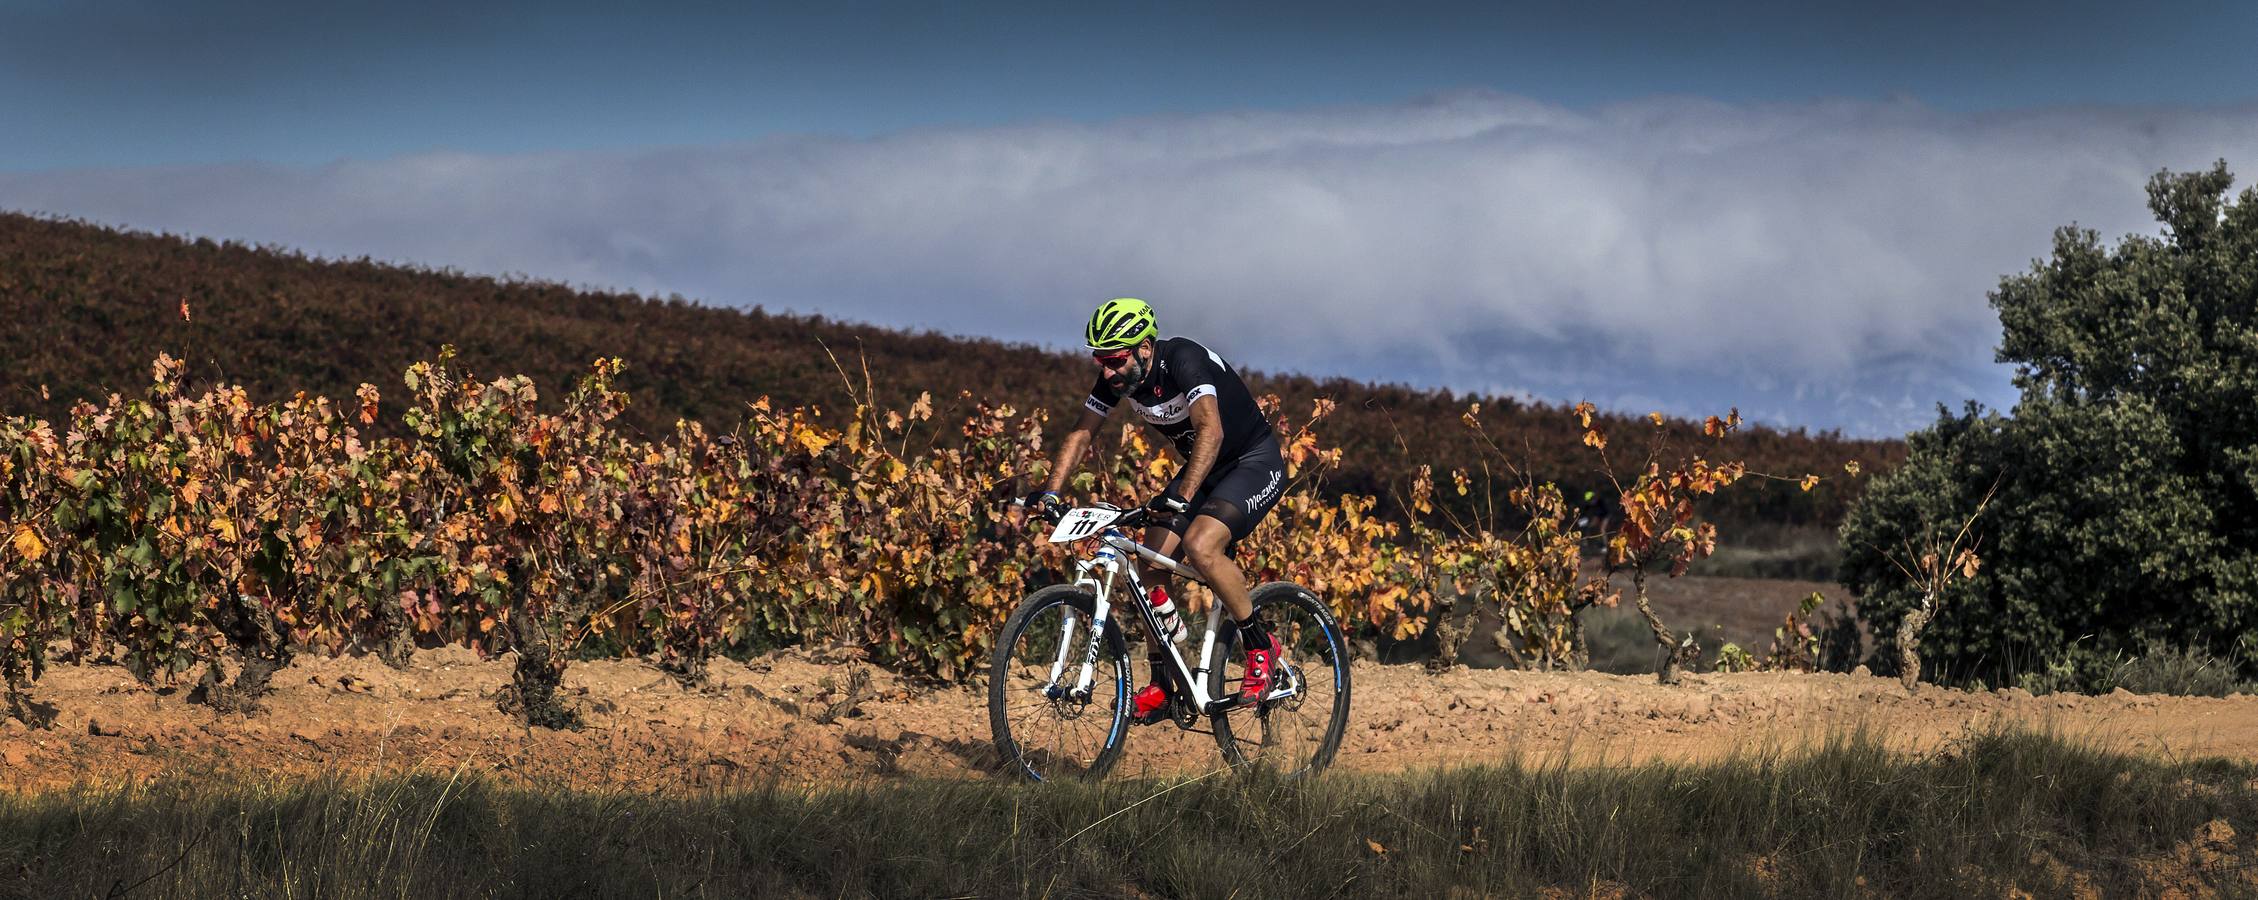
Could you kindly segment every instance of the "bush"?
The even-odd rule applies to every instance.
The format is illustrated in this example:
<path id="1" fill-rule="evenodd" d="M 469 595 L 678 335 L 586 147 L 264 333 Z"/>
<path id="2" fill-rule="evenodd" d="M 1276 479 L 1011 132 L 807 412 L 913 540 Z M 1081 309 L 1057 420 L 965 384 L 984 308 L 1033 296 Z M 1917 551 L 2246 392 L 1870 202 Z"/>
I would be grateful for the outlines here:
<path id="1" fill-rule="evenodd" d="M 1939 544 L 1993 497 L 1975 535 L 1984 570 L 1946 590 L 1922 640 L 1922 654 L 1939 682 L 2035 683 L 2104 691 L 2118 681 L 2122 662 L 2159 645 L 2232 662 L 2234 679 L 2258 677 L 2258 367 L 2251 364 L 2258 327 L 2258 191 L 2225 201 L 2233 179 L 2222 164 L 2204 173 L 2159 174 L 2149 185 L 2150 205 L 2167 230 L 2163 237 L 2130 236 L 2111 251 L 2089 229 L 2058 230 L 2052 259 L 2004 280 L 1990 298 L 2004 325 L 2000 361 L 2016 363 L 2022 397 L 2010 417 L 1971 405 L 1910 436 L 1908 462 L 1873 484 L 1842 527 L 1842 583 L 1860 598 L 1859 608 L 1876 640 L 1870 665 L 1895 672 L 1897 624 L 1922 598 L 1906 573 L 1908 549 Z"/>

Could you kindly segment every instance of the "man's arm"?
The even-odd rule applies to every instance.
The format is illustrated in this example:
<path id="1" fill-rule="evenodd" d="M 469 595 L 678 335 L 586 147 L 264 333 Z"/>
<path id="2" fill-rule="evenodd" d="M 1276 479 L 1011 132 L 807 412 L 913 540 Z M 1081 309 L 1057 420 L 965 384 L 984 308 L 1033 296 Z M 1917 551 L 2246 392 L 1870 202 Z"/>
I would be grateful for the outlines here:
<path id="1" fill-rule="evenodd" d="M 1177 480 L 1177 489 L 1186 499 L 1195 494 L 1216 463 L 1224 433 L 1217 398 L 1210 393 L 1199 396 L 1190 404 L 1189 415 L 1195 427 L 1194 442 L 1182 471 Z"/>
<path id="2" fill-rule="evenodd" d="M 1105 415 L 1085 406 L 1073 430 L 1068 433 L 1063 440 L 1058 454 L 1054 461 L 1053 472 L 1045 489 L 1052 492 L 1060 492 L 1077 469 L 1086 454 L 1096 430 L 1105 420 Z"/>

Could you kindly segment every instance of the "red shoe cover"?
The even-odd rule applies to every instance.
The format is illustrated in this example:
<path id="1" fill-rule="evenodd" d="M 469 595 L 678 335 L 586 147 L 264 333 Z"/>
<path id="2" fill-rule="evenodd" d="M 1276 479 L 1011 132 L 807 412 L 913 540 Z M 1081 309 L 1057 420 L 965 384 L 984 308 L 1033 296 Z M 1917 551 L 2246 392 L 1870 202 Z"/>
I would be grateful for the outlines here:
<path id="1" fill-rule="evenodd" d="M 1271 676 L 1276 657 L 1276 649 L 1270 648 L 1249 650 L 1240 692 L 1238 696 L 1240 704 L 1252 704 L 1262 699 L 1270 687 Z"/>
<path id="2" fill-rule="evenodd" d="M 1165 706 L 1167 699 L 1166 691 L 1157 682 L 1145 686 L 1133 695 L 1133 714 L 1140 719 L 1149 718 L 1158 714 Z"/>

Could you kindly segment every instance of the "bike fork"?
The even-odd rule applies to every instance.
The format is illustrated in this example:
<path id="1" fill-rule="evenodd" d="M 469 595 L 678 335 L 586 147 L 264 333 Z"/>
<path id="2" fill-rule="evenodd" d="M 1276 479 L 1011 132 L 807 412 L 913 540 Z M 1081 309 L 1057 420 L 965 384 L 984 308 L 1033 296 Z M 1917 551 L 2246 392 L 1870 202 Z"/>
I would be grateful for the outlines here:
<path id="1" fill-rule="evenodd" d="M 1096 664 L 1102 652 L 1109 620 L 1110 594 L 1115 581 L 1114 572 L 1108 571 L 1103 583 L 1085 576 L 1083 583 L 1093 586 L 1095 599 L 1087 644 L 1074 685 L 1063 693 L 1065 697 L 1077 703 L 1089 703 L 1093 690 Z M 1045 692 L 1050 699 L 1060 699 L 1058 680 L 1071 644 L 1071 610 L 1069 610 L 1067 632 L 1061 636 L 1059 659 L 1054 663 L 1052 679 Z"/>

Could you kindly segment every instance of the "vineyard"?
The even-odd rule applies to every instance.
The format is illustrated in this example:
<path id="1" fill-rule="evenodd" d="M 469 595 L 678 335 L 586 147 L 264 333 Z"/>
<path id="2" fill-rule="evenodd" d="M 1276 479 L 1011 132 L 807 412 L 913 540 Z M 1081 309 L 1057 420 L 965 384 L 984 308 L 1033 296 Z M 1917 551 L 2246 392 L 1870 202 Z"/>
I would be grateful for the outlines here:
<path id="1" fill-rule="evenodd" d="M 548 397 L 564 396 L 594 358 L 618 356 L 633 364 L 615 382 L 637 400 L 615 419 L 618 429 L 659 441 L 686 419 L 721 434 L 751 422 L 747 400 L 766 395 L 778 406 L 850 410 L 857 402 L 905 410 L 927 393 L 937 418 L 951 422 L 977 413 L 967 396 L 997 407 L 1062 409 L 1079 402 L 1092 374 L 1087 357 L 985 338 L 902 331 L 814 316 L 659 299 L 539 281 L 353 260 L 320 260 L 282 249 L 121 231 L 0 211 L 0 297 L 16 302 L 0 325 L 11 363 L 0 369 L 4 413 L 64 420 L 72 401 L 139 384 L 160 352 L 183 359 L 187 377 L 244 386 L 254 397 L 351 396 L 362 382 L 396 386 L 400 373 L 444 344 L 458 347 L 457 364 L 483 372 L 524 374 Z M 1337 404 L 1325 423 L 1326 443 L 1345 452 L 1325 477 L 1324 492 L 1376 496 L 1375 513 L 1400 524 L 1410 518 L 1393 496 L 1426 463 L 1439 473 L 1497 463 L 1495 451 L 1459 420 L 1470 403 L 1480 402 L 1491 435 L 1527 473 L 1575 495 L 1607 487 L 1567 405 L 1256 370 L 1266 335 L 1192 334 L 1233 361 L 1258 396 L 1267 392 L 1298 413 L 1323 398 Z M 1719 448 L 1707 447 L 1700 422 L 1672 418 L 1666 426 L 1675 445 L 1740 459 L 1765 472 L 1827 472 L 1851 459 L 1877 475 L 1903 460 L 1904 443 L 1755 425 L 1741 427 Z M 1750 539 L 1783 528 L 1826 543 L 1868 480 L 1835 478 L 1806 492 L 1791 482 L 1756 482 L 1712 499 L 1704 515 Z M 1506 503 L 1477 476 L 1470 494 L 1440 491 L 1434 505 L 1464 518 Z M 831 361 L 831 355 L 866 360 L 877 377 L 858 398 L 849 396 Z M 1645 426 L 1640 409 L 1603 411 L 1597 421 L 1611 432 Z M 362 428 L 362 437 L 410 437 L 398 416 L 387 416 Z M 947 428 L 920 437 L 913 446 L 962 446 L 964 436 Z M 1071 339 L 1083 322 L 1070 311 L 1056 323 L 1061 339 Z M 194 308 L 194 322 L 182 323 L 175 311 L 184 300 Z M 755 302 L 753 298 L 707 298 L 713 304 Z M 1154 298 L 1173 333 L 1165 298 Z"/>
<path id="2" fill-rule="evenodd" d="M 550 413 L 523 376 L 481 382 L 446 353 L 405 371 L 406 398 L 396 413 L 372 384 L 343 404 L 301 393 L 281 403 L 255 403 L 241 386 L 186 384 L 180 361 L 160 355 L 144 396 L 75 404 L 63 426 L 17 417 L 0 424 L 5 597 L 0 652 L 15 715 L 34 718 L 24 693 L 50 660 L 116 660 L 147 684 L 193 680 L 198 697 L 216 707 L 255 706 L 268 678 L 298 653 L 368 653 L 398 664 L 416 647 L 463 646 L 483 656 L 517 654 L 505 707 L 540 725 L 573 724 L 553 693 L 572 658 L 646 655 L 690 685 L 713 657 L 794 646 L 855 648 L 872 663 L 915 677 L 960 681 L 987 651 L 993 628 L 1027 590 L 1056 579 L 1064 557 L 1012 524 L 1002 504 L 1045 476 L 1044 413 L 976 403 L 961 421 L 940 422 L 927 396 L 898 411 L 860 402 L 843 415 L 753 401 L 745 425 L 718 435 L 691 421 L 652 441 L 617 426 L 630 398 L 614 387 L 622 362 L 598 360 Z M 1558 489 L 1528 480 L 1509 488 L 1511 529 L 1435 515 L 1436 482 L 1424 467 L 1401 489 L 1409 524 L 1374 517 L 1376 497 L 1319 490 L 1342 453 L 1318 440 L 1328 403 L 1296 415 L 1264 400 L 1287 448 L 1290 483 L 1275 520 L 1239 549 L 1250 575 L 1304 582 L 1368 637 L 1402 640 L 1422 633 L 1441 600 L 1486 604 L 1505 626 L 1496 641 L 1527 668 L 1575 665 L 1578 608 L 1616 602 L 1603 580 L 1579 581 L 1580 542 Z M 1715 526 L 1697 520 L 1696 502 L 1745 476 L 1742 463 L 1655 463 L 1668 433 L 1657 416 L 1647 462 L 1619 481 L 1625 520 L 1607 554 L 1616 569 L 1677 573 L 1716 546 Z M 1117 452 L 1073 483 L 1081 498 L 1133 503 L 1158 491 L 1176 464 L 1127 426 Z M 1574 412 L 1599 465 L 1608 442 L 1588 406 Z M 1441 491 L 1468 493 L 1476 476 L 1453 469 Z M 397 415 L 399 438 L 363 433 L 386 415 Z M 1712 419 L 1707 429 L 1720 438 L 1738 422 Z M 1482 435 L 1478 406 L 1462 424 Z M 1648 610 L 1659 641 L 1673 640 Z"/>

